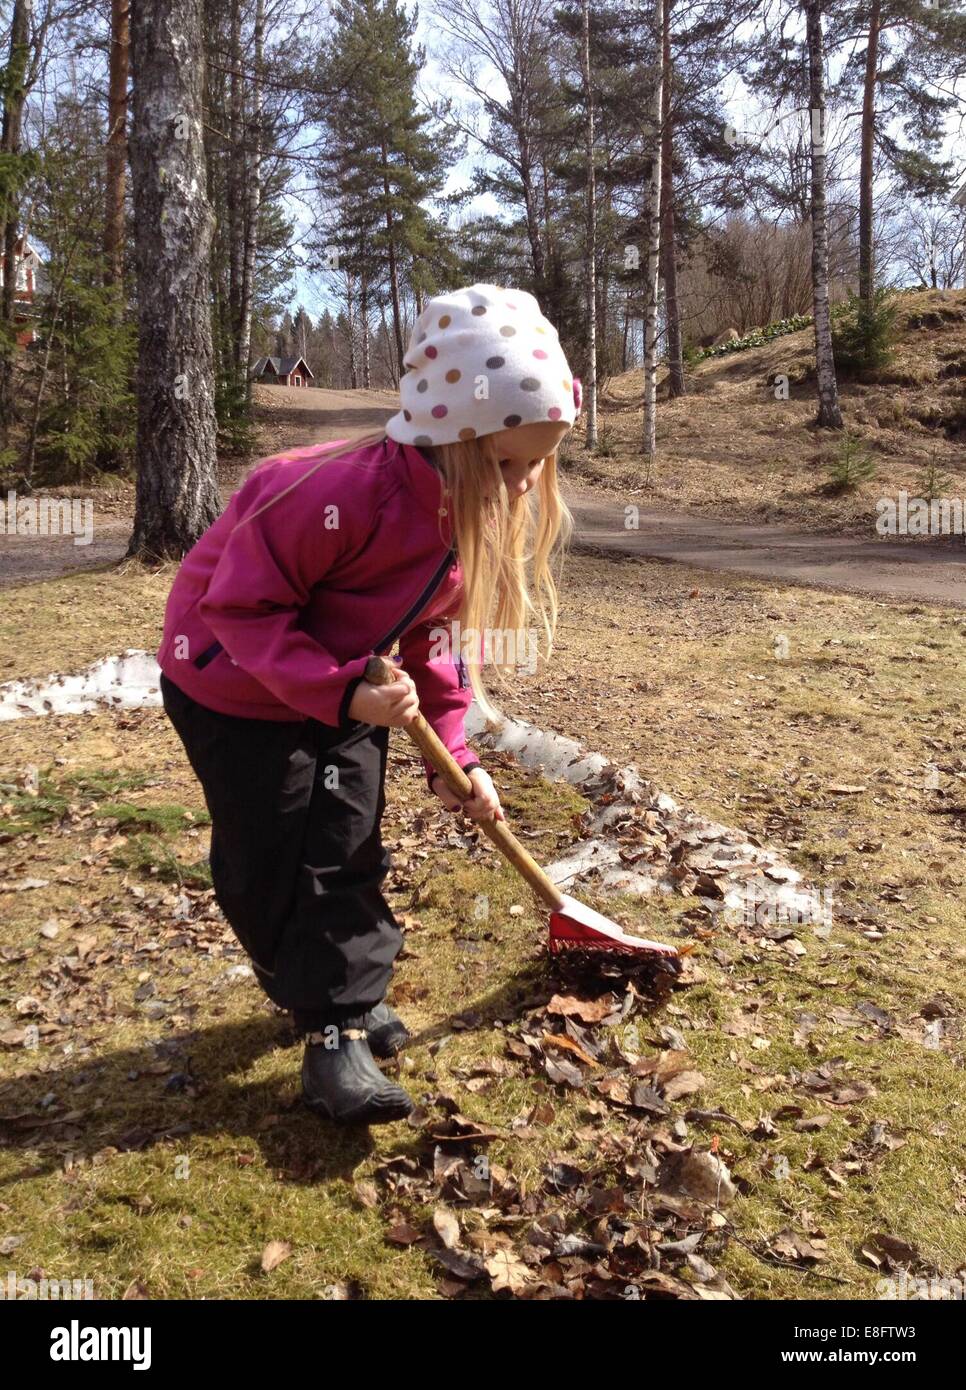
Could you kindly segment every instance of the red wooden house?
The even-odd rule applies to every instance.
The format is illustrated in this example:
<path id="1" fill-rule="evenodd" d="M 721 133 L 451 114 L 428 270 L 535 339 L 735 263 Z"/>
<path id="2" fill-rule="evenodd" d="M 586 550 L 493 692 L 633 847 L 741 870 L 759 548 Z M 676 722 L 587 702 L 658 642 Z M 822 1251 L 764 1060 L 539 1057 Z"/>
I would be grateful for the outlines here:
<path id="1" fill-rule="evenodd" d="M 256 362 L 252 370 L 252 379 L 263 384 L 284 385 L 299 387 L 308 387 L 314 379 L 312 373 L 303 357 L 287 358 L 262 356 Z"/>
<path id="2" fill-rule="evenodd" d="M 36 336 L 32 321 L 35 316 L 33 308 L 37 274 L 40 268 L 40 258 L 36 250 L 22 235 L 16 242 L 15 257 L 16 272 L 14 306 L 18 345 L 26 346 L 33 342 Z M 6 267 L 4 257 L 0 255 L 0 287 L 3 286 Z"/>

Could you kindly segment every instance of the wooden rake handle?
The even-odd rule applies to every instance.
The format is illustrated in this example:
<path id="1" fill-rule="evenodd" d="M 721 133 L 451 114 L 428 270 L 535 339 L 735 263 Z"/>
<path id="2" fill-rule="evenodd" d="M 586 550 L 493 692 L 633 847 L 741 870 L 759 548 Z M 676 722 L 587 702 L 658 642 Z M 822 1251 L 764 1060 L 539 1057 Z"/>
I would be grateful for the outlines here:
<path id="1" fill-rule="evenodd" d="M 476 822 L 491 841 L 528 883 L 540 899 L 552 910 L 560 910 L 563 905 L 563 894 L 502 821 L 490 819 Z M 459 765 L 420 712 L 412 723 L 406 726 L 406 731 L 452 792 L 463 802 L 476 794 L 471 780 Z M 388 684 L 395 679 L 392 665 L 380 657 L 374 656 L 368 661 L 364 674 L 366 680 L 373 685 Z"/>

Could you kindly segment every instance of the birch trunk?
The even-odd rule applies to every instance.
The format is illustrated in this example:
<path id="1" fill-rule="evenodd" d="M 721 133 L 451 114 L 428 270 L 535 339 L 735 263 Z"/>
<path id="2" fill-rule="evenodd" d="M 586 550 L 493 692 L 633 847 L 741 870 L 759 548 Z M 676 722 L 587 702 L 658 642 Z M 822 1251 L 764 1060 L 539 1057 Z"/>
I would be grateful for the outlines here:
<path id="1" fill-rule="evenodd" d="M 524 132 L 522 116 L 519 120 L 518 144 L 521 180 L 524 202 L 528 241 L 530 246 L 534 275 L 534 281 L 538 299 L 546 283 L 546 264 L 536 197 L 534 186 L 533 161 L 529 138 Z M 519 107 L 519 102 L 514 106 L 515 114 Z"/>
<path id="2" fill-rule="evenodd" d="M 594 110 L 590 57 L 590 0 L 583 0 L 583 28 L 582 63 L 586 110 L 585 139 L 587 182 L 587 196 L 585 248 L 585 300 L 587 327 L 586 435 L 586 446 L 590 451 L 597 448 L 597 426 L 596 261 L 596 200 Z"/>
<path id="3" fill-rule="evenodd" d="M 237 366 L 244 231 L 243 219 L 244 189 L 244 127 L 241 28 L 241 0 L 230 0 L 228 141 L 226 150 L 227 196 L 225 209 L 228 235 L 228 288 L 230 329 L 233 340 L 232 357 Z"/>
<path id="4" fill-rule="evenodd" d="M 136 520 L 128 554 L 147 560 L 181 557 L 217 517 L 220 509 L 216 477 L 216 434 L 210 305 L 210 252 L 214 220 L 208 199 L 202 128 L 204 66 L 201 0 L 137 0 L 132 16 L 133 118 L 130 139 L 139 322 Z"/>
<path id="5" fill-rule="evenodd" d="M 821 0 L 805 0 L 808 51 L 811 134 L 811 197 L 813 305 L 818 395 L 817 426 L 825 428 L 843 428 L 843 421 L 839 404 L 831 332 L 828 274 L 828 239 L 826 189 L 824 51 L 821 13 Z"/>
<path id="6" fill-rule="evenodd" d="M 644 359 L 644 395 L 643 450 L 647 463 L 648 475 L 656 457 L 656 402 L 657 334 L 661 224 L 661 129 L 663 82 L 662 61 L 658 50 L 654 67 L 654 87 L 651 100 L 651 129 L 648 135 L 651 160 L 646 219 L 646 257 Z M 664 0 L 654 0 L 653 15 L 653 31 L 656 44 L 660 44 L 663 30 Z"/>
<path id="7" fill-rule="evenodd" d="M 0 448 L 7 445 L 11 425 L 16 417 L 15 364 L 17 351 L 15 339 L 16 250 L 20 212 L 20 195 L 16 164 L 21 148 L 23 111 L 26 94 L 32 0 L 15 0 L 11 20 L 9 54 L 5 88 L 0 154 L 8 165 L 8 192 L 3 204 L 0 220 L 0 239 L 4 270 L 2 294 L 0 298 L 0 318 L 10 340 L 0 347 Z"/>
<path id="8" fill-rule="evenodd" d="M 358 389 L 358 370 L 357 366 L 355 316 L 355 300 L 354 281 L 351 272 L 346 272 L 346 314 L 348 334 L 350 384 L 352 389 Z"/>
<path id="9" fill-rule="evenodd" d="M 360 278 L 360 323 L 362 374 L 362 385 L 364 389 L 371 389 L 371 378 L 369 328 L 369 290 L 367 274 L 364 270 Z"/>

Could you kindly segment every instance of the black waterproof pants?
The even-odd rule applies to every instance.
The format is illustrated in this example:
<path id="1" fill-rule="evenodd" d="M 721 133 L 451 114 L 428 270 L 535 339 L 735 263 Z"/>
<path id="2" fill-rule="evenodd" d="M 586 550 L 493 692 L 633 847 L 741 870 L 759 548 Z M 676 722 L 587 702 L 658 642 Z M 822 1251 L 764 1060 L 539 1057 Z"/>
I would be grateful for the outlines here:
<path id="1" fill-rule="evenodd" d="M 212 821 L 210 861 L 216 900 L 251 960 L 264 991 L 280 1006 L 295 1011 L 299 1026 L 310 1027 L 362 1013 L 383 1000 L 402 937 L 380 888 L 392 861 L 380 837 L 389 728 L 353 722 L 349 732 L 311 720 L 288 723 L 236 717 L 215 712 L 191 699 L 162 673 L 161 689 L 164 706 L 201 784 Z"/>

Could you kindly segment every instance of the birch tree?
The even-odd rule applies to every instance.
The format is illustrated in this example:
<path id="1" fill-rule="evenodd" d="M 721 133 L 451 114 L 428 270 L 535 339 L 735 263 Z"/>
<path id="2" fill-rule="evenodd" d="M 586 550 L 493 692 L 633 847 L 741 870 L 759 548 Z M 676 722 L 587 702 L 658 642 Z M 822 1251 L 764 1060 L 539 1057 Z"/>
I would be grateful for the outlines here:
<path id="1" fill-rule="evenodd" d="M 236 365 L 240 374 L 245 376 L 249 400 L 251 395 L 251 381 L 250 376 L 252 323 L 256 259 L 258 250 L 259 218 L 262 195 L 262 169 L 265 0 L 256 0 L 253 39 L 254 74 L 251 109 L 247 130 L 247 170 L 243 203 L 244 210 L 242 244 L 242 259 L 236 343 Z"/>
<path id="2" fill-rule="evenodd" d="M 683 396 L 686 390 L 683 366 L 683 347 L 677 285 L 677 261 L 675 199 L 673 178 L 674 150 L 673 68 L 671 52 L 671 15 L 673 0 L 664 0 L 662 32 L 662 62 L 661 187 L 661 274 L 664 286 L 664 304 L 667 348 L 669 397 L 673 398 Z"/>
<path id="3" fill-rule="evenodd" d="M 203 60 L 202 0 L 137 0 L 132 17 L 133 118 L 130 136 L 139 327 L 136 517 L 128 554 L 149 560 L 181 557 L 220 514 L 215 468 L 216 434 L 210 304 L 209 257 L 214 220 L 208 199 L 202 128 Z"/>
<path id="4" fill-rule="evenodd" d="M 650 127 L 645 136 L 650 156 L 650 176 L 646 199 L 644 378 L 643 451 L 646 459 L 648 477 L 656 457 L 656 401 L 658 310 L 661 226 L 663 67 L 660 50 L 664 21 L 664 0 L 653 0 L 653 33 L 655 40 L 654 80 L 651 95 Z"/>
<path id="5" fill-rule="evenodd" d="M 863 99 L 860 144 L 859 203 L 859 295 L 867 311 L 872 308 L 874 289 L 874 240 L 873 217 L 874 139 L 877 71 L 878 66 L 881 0 L 870 0 L 865 70 L 863 85 Z"/>
<path id="6" fill-rule="evenodd" d="M 817 426 L 827 428 L 843 428 L 843 420 L 839 404 L 831 330 L 828 266 L 828 230 L 825 151 L 826 113 L 823 34 L 821 0 L 804 0 L 811 128 L 811 157 L 812 287 L 818 397 Z"/>
<path id="7" fill-rule="evenodd" d="M 34 0 L 15 0 L 11 19 L 8 62 L 2 74 L 3 116 L 0 137 L 0 245 L 4 268 L 3 287 L 0 296 L 0 448 L 7 444 L 11 425 L 16 414 L 14 376 L 16 353 L 15 302 L 17 278 L 16 248 L 20 230 L 20 192 L 25 165 L 21 151 L 24 108 L 30 85 L 31 27 Z"/>
<path id="8" fill-rule="evenodd" d="M 501 202 L 522 202 L 526 236 L 531 258 L 533 286 L 538 299 L 544 297 L 549 278 L 544 234 L 549 214 L 544 195 L 545 182 L 541 159 L 550 90 L 549 71 L 552 36 L 548 23 L 551 13 L 550 0 L 434 0 L 434 8 L 446 27 L 450 48 L 445 60 L 446 72 L 475 98 L 487 123 L 485 127 L 454 112 L 452 116 L 454 128 L 478 142 L 496 164 L 496 171 L 479 169 L 476 179 L 479 190 L 492 192 Z M 505 87 L 505 96 L 492 86 L 490 68 L 497 71 Z"/>

